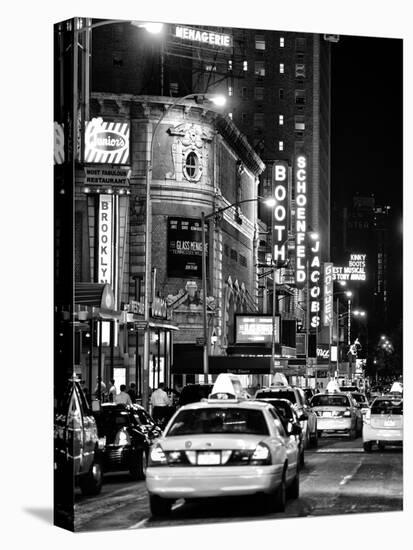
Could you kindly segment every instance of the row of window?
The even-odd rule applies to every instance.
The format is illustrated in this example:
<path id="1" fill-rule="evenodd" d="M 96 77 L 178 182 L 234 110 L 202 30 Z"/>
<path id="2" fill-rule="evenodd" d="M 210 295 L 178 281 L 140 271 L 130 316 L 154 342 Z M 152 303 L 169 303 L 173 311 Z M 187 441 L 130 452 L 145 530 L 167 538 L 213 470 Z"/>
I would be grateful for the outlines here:
<path id="1" fill-rule="evenodd" d="M 266 77 L 266 65 L 264 61 L 254 61 L 254 75 L 258 77 Z M 306 78 L 306 67 L 304 61 L 299 63 L 295 63 L 295 78 Z M 279 73 L 284 75 L 285 71 L 285 63 L 279 63 Z"/>
<path id="2" fill-rule="evenodd" d="M 306 102 L 306 93 L 304 89 L 296 89 L 295 92 L 295 105 L 304 105 Z M 265 98 L 265 87 L 259 86 L 254 86 L 254 99 L 258 101 L 263 101 Z M 248 87 L 241 87 L 241 99 L 249 99 L 248 94 Z M 285 95 L 284 88 L 279 88 L 279 99 L 284 99 Z M 232 96 L 234 91 L 232 85 L 228 85 L 228 95 Z"/>
<path id="3" fill-rule="evenodd" d="M 226 243 L 224 246 L 224 252 L 227 257 L 229 256 L 232 260 L 237 261 L 238 261 L 241 266 L 246 267 L 247 267 L 247 259 L 243 254 L 236 252 L 238 251 L 232 248 L 230 249 L 228 245 Z"/>
<path id="4" fill-rule="evenodd" d="M 255 49 L 259 51 L 266 51 L 266 43 L 264 35 L 256 35 L 255 40 Z M 306 51 L 306 42 L 307 42 L 306 38 L 301 37 L 297 37 L 295 40 L 295 49 L 298 51 Z M 284 48 L 286 44 L 285 37 L 279 36 L 279 47 Z"/>

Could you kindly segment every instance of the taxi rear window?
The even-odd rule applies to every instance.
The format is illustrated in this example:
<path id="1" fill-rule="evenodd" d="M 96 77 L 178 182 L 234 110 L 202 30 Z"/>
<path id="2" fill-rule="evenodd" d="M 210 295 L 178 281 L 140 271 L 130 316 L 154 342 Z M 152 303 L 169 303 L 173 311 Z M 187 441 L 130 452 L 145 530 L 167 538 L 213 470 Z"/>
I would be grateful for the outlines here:
<path id="1" fill-rule="evenodd" d="M 199 434 L 246 434 L 269 435 L 268 426 L 262 411 L 250 409 L 234 408 L 220 408 L 199 409 L 180 411 L 177 415 L 174 422 L 167 432 L 166 436 L 173 436 Z"/>
<path id="2" fill-rule="evenodd" d="M 257 392 L 257 393 L 255 397 L 258 399 L 269 399 L 271 398 L 286 399 L 293 403 L 296 403 L 296 396 L 294 392 L 293 391 L 285 390 L 271 390 L 273 391 L 269 391 Z"/>
<path id="3" fill-rule="evenodd" d="M 334 395 L 317 395 L 312 399 L 311 404 L 313 407 L 318 406 L 331 406 L 336 407 L 334 406 L 348 407 L 350 404 L 348 399 L 346 396 Z"/>
<path id="4" fill-rule="evenodd" d="M 376 400 L 372 405 L 371 410 L 371 414 L 396 414 L 403 415 L 403 401 L 383 400 Z"/>

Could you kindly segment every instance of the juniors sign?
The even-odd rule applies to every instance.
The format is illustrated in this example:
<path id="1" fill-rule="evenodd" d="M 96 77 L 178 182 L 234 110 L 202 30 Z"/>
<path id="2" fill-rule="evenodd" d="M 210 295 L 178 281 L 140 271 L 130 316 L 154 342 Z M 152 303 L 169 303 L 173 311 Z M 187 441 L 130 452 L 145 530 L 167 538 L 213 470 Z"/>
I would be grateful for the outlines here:
<path id="1" fill-rule="evenodd" d="M 296 233 L 296 284 L 297 288 L 303 288 L 306 282 L 306 250 L 307 214 L 306 208 L 307 202 L 307 160 L 305 156 L 299 155 L 296 159 L 295 171 L 296 193 L 296 225 L 295 229 Z"/>
<path id="2" fill-rule="evenodd" d="M 289 204 L 288 206 L 289 190 L 288 163 L 283 161 L 275 161 L 273 168 L 273 195 L 276 201 L 274 209 L 273 218 L 274 222 L 273 227 L 273 241 L 274 245 L 273 258 L 277 265 L 282 266 L 285 264 L 288 241 L 289 214 Z"/>
<path id="3" fill-rule="evenodd" d="M 112 197 L 109 195 L 99 195 L 99 202 L 98 235 L 98 279 L 99 283 L 111 283 L 112 275 Z"/>
<path id="4" fill-rule="evenodd" d="M 99 117 L 85 123 L 85 156 L 84 161 L 87 163 L 112 164 L 129 164 L 129 140 L 130 130 L 128 122 L 107 122 Z"/>
<path id="5" fill-rule="evenodd" d="M 192 41 L 215 46 L 228 47 L 232 47 L 233 42 L 232 40 L 232 36 L 228 34 L 224 34 L 182 26 L 177 26 L 175 30 L 175 36 L 181 39 Z"/>
<path id="6" fill-rule="evenodd" d="M 168 238 L 167 248 L 168 276 L 173 277 L 202 277 L 202 235 L 201 222 L 199 219 L 177 218 L 168 218 Z M 206 244 L 206 254 L 208 254 L 208 245 Z M 208 232 L 206 235 L 206 243 L 208 242 Z"/>

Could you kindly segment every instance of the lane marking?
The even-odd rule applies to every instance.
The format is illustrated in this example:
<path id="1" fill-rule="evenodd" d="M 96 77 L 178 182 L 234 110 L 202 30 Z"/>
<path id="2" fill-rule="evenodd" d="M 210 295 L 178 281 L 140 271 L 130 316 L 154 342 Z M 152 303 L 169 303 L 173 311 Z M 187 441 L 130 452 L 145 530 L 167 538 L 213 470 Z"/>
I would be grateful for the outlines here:
<path id="1" fill-rule="evenodd" d="M 325 449 L 319 449 L 313 452 L 318 454 L 329 453 L 352 453 L 356 454 L 360 453 L 360 454 L 364 453 L 364 449 L 359 449 L 339 448 L 327 448 Z"/>
<path id="2" fill-rule="evenodd" d="M 130 529 L 136 529 L 142 526 L 147 522 L 149 518 L 146 518 L 127 528 Z"/>

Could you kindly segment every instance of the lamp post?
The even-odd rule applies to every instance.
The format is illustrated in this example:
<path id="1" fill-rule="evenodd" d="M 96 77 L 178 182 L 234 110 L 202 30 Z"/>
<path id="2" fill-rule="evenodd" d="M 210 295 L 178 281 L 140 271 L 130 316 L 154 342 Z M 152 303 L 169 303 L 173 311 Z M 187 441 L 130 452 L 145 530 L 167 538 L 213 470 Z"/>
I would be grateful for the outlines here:
<path id="1" fill-rule="evenodd" d="M 162 114 L 158 120 L 152 132 L 149 155 L 146 161 L 146 200 L 145 223 L 145 264 L 144 287 L 144 342 L 142 388 L 142 404 L 147 410 L 149 403 L 150 337 L 150 329 L 149 325 L 150 317 L 150 301 L 149 296 L 150 290 L 151 268 L 151 256 L 152 238 L 151 231 L 152 219 L 151 198 L 150 193 L 152 177 L 154 143 L 156 135 L 161 123 L 164 119 L 172 110 L 176 106 L 187 100 L 194 99 L 199 103 L 207 100 L 221 107 L 225 102 L 225 97 L 214 94 L 202 94 L 192 93 L 175 99 Z"/>
<path id="2" fill-rule="evenodd" d="M 248 202 L 255 202 L 259 200 L 264 200 L 266 205 L 271 207 L 275 205 L 275 199 L 270 198 L 266 199 L 260 196 L 254 198 L 241 200 L 214 211 L 206 215 L 202 210 L 201 215 L 202 250 L 202 283 L 203 303 L 203 307 L 202 311 L 203 315 L 203 367 L 204 381 L 208 383 L 209 369 L 208 346 L 208 333 L 207 310 L 207 305 L 206 301 L 207 293 L 206 253 L 206 221 L 232 208 Z M 274 296 L 273 298 L 273 340 L 274 338 Z"/>
<path id="3" fill-rule="evenodd" d="M 336 301 L 336 341 L 337 345 L 336 364 L 336 372 L 338 376 L 339 368 L 339 357 L 340 337 L 339 319 L 344 317 L 342 315 L 340 318 L 339 309 L 339 296 L 345 294 L 348 299 L 348 304 L 352 296 L 352 291 L 348 290 L 346 291 L 333 292 L 333 296 L 337 296 Z M 343 287 L 346 284 L 342 284 Z M 345 315 L 349 315 L 349 311 L 348 313 Z"/>

